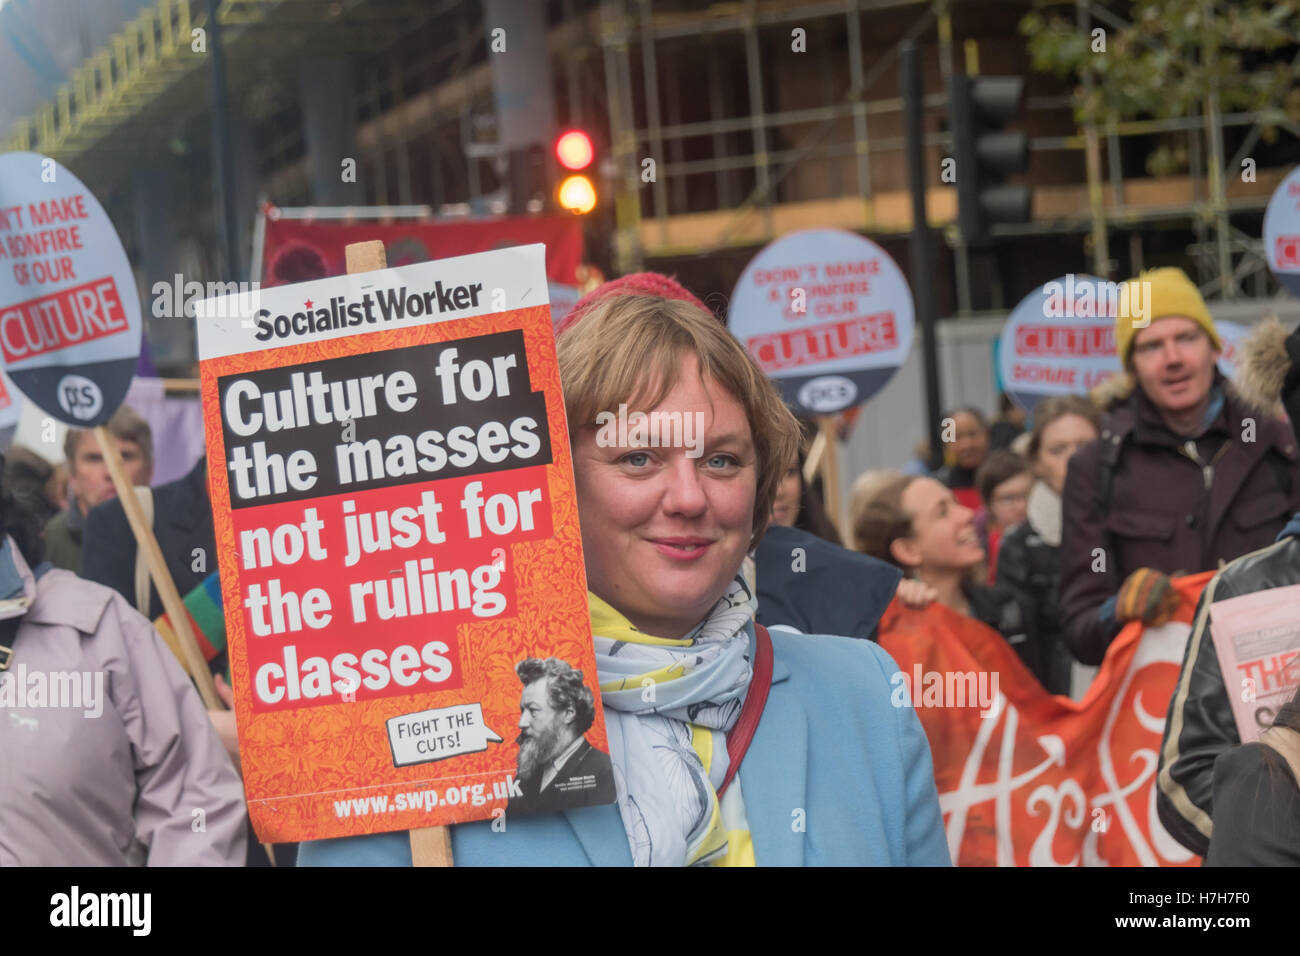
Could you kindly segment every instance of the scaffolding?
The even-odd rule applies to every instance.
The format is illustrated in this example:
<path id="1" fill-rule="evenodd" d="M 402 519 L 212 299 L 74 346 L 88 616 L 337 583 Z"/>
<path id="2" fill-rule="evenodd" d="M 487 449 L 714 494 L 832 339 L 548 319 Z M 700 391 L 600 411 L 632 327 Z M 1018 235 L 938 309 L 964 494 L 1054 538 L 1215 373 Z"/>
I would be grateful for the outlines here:
<path id="1" fill-rule="evenodd" d="M 946 151 L 944 83 L 963 57 L 966 71 L 978 70 L 978 51 L 954 36 L 953 0 L 740 0 L 703 6 L 671 0 L 557 0 L 548 42 L 556 63 L 556 91 L 573 123 L 607 123 L 612 154 L 616 263 L 621 272 L 645 267 L 647 260 L 762 244 L 792 229 L 829 225 L 885 236 L 911 230 L 910 200 L 901 176 L 902 102 L 893 90 L 899 46 L 910 39 L 931 52 L 925 147 L 936 158 Z M 451 0 L 224 0 L 217 6 L 230 60 L 231 96 L 257 122 L 293 113 L 295 62 L 308 55 L 359 54 L 357 145 L 367 166 L 367 202 L 433 205 L 482 200 L 492 168 L 465 146 L 492 90 L 475 5 Z M 1231 300 L 1250 282 L 1257 297 L 1270 285 L 1260 240 L 1233 225 L 1231 216 L 1262 211 L 1284 170 L 1260 168 L 1250 184 L 1234 173 L 1268 122 L 1298 138 L 1300 129 L 1277 110 L 1266 115 L 1220 112 L 1211 96 L 1202 114 L 1168 120 L 1076 126 L 1068 97 L 1058 94 L 1027 99 L 1029 121 L 1058 122 L 1059 135 L 1031 134 L 1033 157 L 1064 156 L 1081 171 L 1074 181 L 1034 185 L 1034 220 L 992 230 L 1000 238 L 1073 234 L 1090 237 L 1093 272 L 1113 276 L 1112 241 L 1127 231 L 1129 264 L 1141 268 L 1143 230 L 1167 224 L 1188 230 L 1199 284 L 1207 294 Z M 32 149 L 67 163 L 94 160 L 86 181 L 124 175 L 173 130 L 207 109 L 205 60 L 192 54 L 194 32 L 205 24 L 204 0 L 157 0 L 86 61 L 66 85 L 5 135 L 3 149 Z M 785 80 L 771 54 L 775 32 L 843 41 L 845 58 L 833 68 L 812 55 L 807 70 L 819 70 L 823 92 L 812 106 L 777 104 Z M 301 130 L 271 121 L 260 187 L 278 203 L 311 202 L 304 190 Z M 1125 178 L 1120 155 L 1125 138 L 1154 134 L 1185 136 L 1190 160 L 1186 175 Z M 925 203 L 930 226 L 943 230 L 956 264 L 958 310 L 970 311 L 967 253 L 955 231 L 956 190 L 939 181 L 937 160 Z M 386 51 L 421 26 L 438 37 L 415 65 L 396 62 Z M 1074 0 L 1077 23 L 1123 28 L 1124 20 L 1100 2 Z M 1247 131 L 1235 156 L 1225 158 L 1224 130 Z M 815 195 L 816 169 L 831 169 L 835 188 Z M 413 144 L 422 136 L 435 155 L 422 170 Z M 888 42 L 872 44 L 872 35 L 885 20 L 895 29 Z M 703 62 L 698 86 L 689 86 L 683 64 Z M 443 183 L 444 168 L 464 172 L 455 184 Z M 655 174 L 645 178 L 645 159 L 654 158 Z M 446 128 L 458 128 L 458 136 L 431 135 Z"/>
<path id="2" fill-rule="evenodd" d="M 207 0 L 159 0 L 143 9 L 85 61 L 54 94 L 0 138 L 0 151 L 33 150 L 68 165 L 93 161 L 93 167 L 80 178 L 101 181 L 128 174 L 135 163 L 210 108 Z M 254 120 L 264 119 L 283 102 L 278 90 L 292 88 L 293 69 L 301 57 L 383 50 L 414 28 L 455 8 L 458 1 L 388 0 L 222 0 L 216 7 L 226 54 L 231 100 L 256 105 Z"/>
<path id="3" fill-rule="evenodd" d="M 767 242 L 786 231 L 813 223 L 876 233 L 905 232 L 913 227 L 904 195 L 879 189 L 872 172 L 883 157 L 903 150 L 903 136 L 868 136 L 868 117 L 902 113 L 899 96 L 869 97 L 882 78 L 890 77 L 903 42 L 926 39 L 938 44 L 939 90 L 955 67 L 952 10 L 947 0 L 744 1 L 691 12 L 656 12 L 654 0 L 601 0 L 600 11 L 611 131 L 620 175 L 617 186 L 619 270 L 642 269 L 647 258 L 689 252 L 703 255 L 731 245 Z M 1220 112 L 1212 92 L 1203 115 L 1163 120 L 1086 125 L 1069 136 L 1031 136 L 1032 153 L 1083 153 L 1085 182 L 1062 187 L 1035 187 L 1035 215 L 1029 224 L 994 226 L 994 237 L 1081 233 L 1091 236 L 1093 272 L 1109 278 L 1116 269 L 1109 250 L 1111 234 L 1122 229 L 1130 233 L 1130 261 L 1142 267 L 1141 228 L 1162 222 L 1188 225 L 1198 240 L 1190 246 L 1203 292 L 1230 300 L 1240 293 L 1243 281 L 1253 276 L 1258 296 L 1268 280 L 1262 242 L 1231 225 L 1232 213 L 1261 212 L 1285 170 L 1258 170 L 1253 183 L 1234 175 L 1267 121 L 1298 137 L 1300 129 L 1278 110 L 1266 115 Z M 812 109 L 765 110 L 764 79 L 774 72 L 761 61 L 760 29 L 798 24 L 810 33 L 814 23 L 840 23 L 847 38 L 849 82 L 832 104 Z M 750 107 L 746 116 L 724 115 L 711 73 L 708 119 L 685 123 L 664 120 L 658 86 L 676 74 L 671 53 L 657 49 L 671 39 L 712 37 L 730 33 L 743 48 Z M 857 178 L 852 192 L 839 203 L 775 201 L 775 188 L 803 162 L 851 155 Z M 1187 136 L 1191 168 L 1186 176 L 1124 179 L 1121 158 L 1122 138 L 1168 133 Z M 666 185 L 700 173 L 716 175 L 720 197 L 729 172 L 753 169 L 755 184 L 742 201 L 711 216 L 683 212 Z M 927 214 L 932 226 L 943 226 L 957 263 L 959 311 L 969 311 L 964 250 L 954 228 L 955 191 L 936 182 L 927 191 Z M 864 62 L 862 16 L 904 7 L 912 17 L 905 33 L 868 67 Z M 1077 23 L 1086 34 L 1094 20 L 1116 29 L 1129 25 L 1101 3 L 1076 0 Z M 818 124 L 789 150 L 770 149 L 773 132 L 810 123 Z M 682 139 L 712 135 L 714 156 L 681 161 Z M 1223 155 L 1224 128 L 1249 128 L 1242 145 L 1229 161 Z M 658 177 L 647 187 L 636 175 L 639 156 L 658 157 Z M 1069 107 L 1068 96 L 1030 98 L 1028 110 L 1060 111 Z M 744 130 L 753 146 L 746 152 L 725 152 L 724 134 Z M 931 93 L 923 99 L 930 118 L 947 112 L 943 93 Z M 828 143 L 832 131 L 844 121 L 851 122 L 851 143 Z M 927 132 L 925 147 L 944 151 L 949 145 L 945 132 Z M 978 58 L 966 43 L 966 72 L 978 72 Z M 632 58 L 639 53 L 641 88 L 635 91 Z M 641 105 L 639 124 L 633 103 Z"/>

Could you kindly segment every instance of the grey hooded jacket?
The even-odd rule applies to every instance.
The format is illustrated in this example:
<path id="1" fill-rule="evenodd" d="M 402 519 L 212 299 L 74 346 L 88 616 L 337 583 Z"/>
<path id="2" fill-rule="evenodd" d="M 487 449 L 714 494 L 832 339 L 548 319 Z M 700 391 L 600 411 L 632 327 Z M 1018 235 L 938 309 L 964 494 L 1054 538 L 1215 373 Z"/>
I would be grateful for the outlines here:
<path id="1" fill-rule="evenodd" d="M 115 592 L 61 570 L 49 570 L 37 582 L 10 539 L 0 555 L 11 556 L 29 604 L 24 615 L 21 600 L 0 602 L 0 617 L 22 615 L 16 631 L 4 642 L 14 650 L 8 670 L 0 671 L 0 866 L 245 865 L 246 821 L 242 784 L 187 676 L 152 626 Z"/>

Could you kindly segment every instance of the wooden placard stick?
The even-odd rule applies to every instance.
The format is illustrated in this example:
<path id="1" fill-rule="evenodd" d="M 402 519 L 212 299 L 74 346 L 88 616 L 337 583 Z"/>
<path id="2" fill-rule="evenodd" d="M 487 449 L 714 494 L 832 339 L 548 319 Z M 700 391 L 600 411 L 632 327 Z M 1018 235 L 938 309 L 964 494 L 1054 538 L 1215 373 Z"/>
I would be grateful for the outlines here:
<path id="1" fill-rule="evenodd" d="M 97 426 L 94 430 L 112 481 L 138 546 L 145 557 L 150 574 L 173 628 L 178 636 L 183 657 L 181 662 L 195 683 L 206 708 L 213 710 L 224 710 L 224 705 L 217 694 L 213 680 L 191 627 L 189 615 L 168 570 L 150 523 L 146 519 L 133 487 L 128 479 L 114 438 L 104 426 Z"/>
<path id="2" fill-rule="evenodd" d="M 200 391 L 200 380 L 196 378 L 162 378 L 165 395 L 199 396 Z"/>
<path id="3" fill-rule="evenodd" d="M 151 576 L 162 600 L 179 646 L 164 640 L 194 681 L 207 709 L 223 711 L 227 709 L 217 694 L 212 675 L 202 655 L 190 624 L 190 618 L 163 558 L 150 524 L 146 519 L 134 489 L 127 480 L 124 467 L 115 443 L 105 427 L 99 426 L 94 430 L 117 493 L 139 547 L 145 555 Z M 277 866 L 271 843 L 261 842 L 272 867 Z M 242 768 L 236 767 L 242 779 Z"/>
<path id="4" fill-rule="evenodd" d="M 409 833 L 413 865 L 418 867 L 429 866 L 453 866 L 453 859 L 449 827 L 412 828 Z M 345 248 L 346 266 L 348 275 L 387 268 L 386 253 L 382 241 L 375 240 L 348 244 Z"/>
<path id="5" fill-rule="evenodd" d="M 805 485 L 810 485 L 813 481 L 821 467 L 822 459 L 826 449 L 827 437 L 825 431 L 819 428 L 818 432 L 811 443 L 803 465 L 803 480 Z"/>
<path id="6" fill-rule="evenodd" d="M 834 417 L 829 415 L 819 416 L 819 437 L 822 441 L 822 453 L 819 465 L 823 480 L 824 505 L 832 524 L 838 531 L 843 532 L 840 505 L 839 470 L 838 459 L 838 435 Z"/>

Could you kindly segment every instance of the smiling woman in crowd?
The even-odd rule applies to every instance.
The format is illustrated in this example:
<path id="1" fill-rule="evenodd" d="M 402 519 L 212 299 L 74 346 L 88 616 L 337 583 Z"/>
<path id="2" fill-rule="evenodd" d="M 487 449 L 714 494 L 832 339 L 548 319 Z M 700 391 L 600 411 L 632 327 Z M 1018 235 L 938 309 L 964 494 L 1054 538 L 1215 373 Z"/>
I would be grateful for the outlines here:
<path id="1" fill-rule="evenodd" d="M 595 647 L 617 794 L 616 804 L 508 820 L 504 833 L 485 822 L 452 827 L 455 863 L 512 865 L 947 865 L 949 861 L 927 741 L 914 711 L 889 704 L 895 664 L 879 647 L 865 641 L 756 631 L 754 591 L 740 571 L 746 554 L 764 533 L 781 480 L 795 459 L 799 428 L 772 384 L 716 318 L 690 300 L 596 290 L 558 338 L 558 354 L 571 437 Z M 700 449 L 607 446 L 596 442 L 596 415 L 626 402 L 631 409 L 701 416 L 705 441 Z M 406 832 L 304 844 L 301 864 L 406 864 L 412 861 Z M 745 735 L 737 727 L 743 709 L 749 715 L 767 688 L 766 701 L 736 775 L 728 781 L 729 745 Z M 656 674 L 653 700 L 646 702 L 641 680 Z M 762 674 L 770 660 L 770 687 Z"/>
<path id="2" fill-rule="evenodd" d="M 931 598 L 961 614 L 980 620 L 1000 632 L 1026 661 L 1025 635 L 1019 607 L 1005 590 L 978 584 L 978 573 L 986 557 L 974 525 L 974 512 L 956 499 L 954 492 L 933 478 L 903 475 L 877 481 L 866 495 L 860 496 L 853 519 L 853 535 L 858 548 L 865 553 L 899 566 L 908 578 L 926 585 Z M 917 602 L 904 598 L 906 604 L 917 606 Z"/>

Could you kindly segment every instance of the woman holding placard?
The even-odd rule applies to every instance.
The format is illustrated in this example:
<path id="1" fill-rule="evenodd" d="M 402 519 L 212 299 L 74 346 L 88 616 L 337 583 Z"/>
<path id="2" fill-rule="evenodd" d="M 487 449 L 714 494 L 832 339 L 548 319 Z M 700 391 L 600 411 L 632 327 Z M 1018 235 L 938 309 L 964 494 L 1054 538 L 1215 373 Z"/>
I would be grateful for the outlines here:
<path id="1" fill-rule="evenodd" d="M 865 641 L 773 633 L 755 627 L 755 594 L 740 567 L 768 524 L 778 486 L 796 455 L 799 428 L 769 380 L 722 324 L 675 285 L 658 277 L 654 295 L 624 281 L 595 290 L 563 325 L 557 348 L 570 428 L 596 654 L 617 790 L 617 804 L 507 821 L 504 829 L 487 822 L 453 827 L 452 844 L 456 863 L 510 865 L 947 865 L 949 861 L 928 745 L 913 709 L 892 707 L 890 677 L 898 670 L 885 652 Z M 597 416 L 625 404 L 636 410 L 694 417 L 703 427 L 702 447 L 619 445 L 600 440 Z M 405 832 L 303 844 L 301 865 L 408 864 L 411 852 Z"/>

